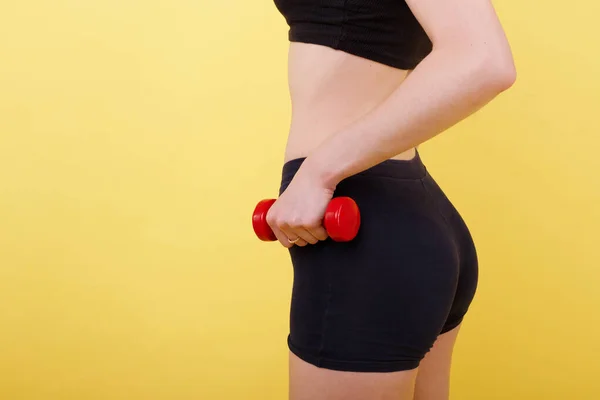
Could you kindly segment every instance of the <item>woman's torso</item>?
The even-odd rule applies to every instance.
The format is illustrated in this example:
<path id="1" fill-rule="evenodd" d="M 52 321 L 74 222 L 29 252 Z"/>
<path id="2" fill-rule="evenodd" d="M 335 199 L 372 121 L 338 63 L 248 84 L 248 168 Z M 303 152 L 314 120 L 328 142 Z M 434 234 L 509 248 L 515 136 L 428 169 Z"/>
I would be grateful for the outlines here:
<path id="1" fill-rule="evenodd" d="M 286 161 L 296 158 L 308 156 L 324 140 L 365 115 L 388 97 L 406 78 L 408 72 L 324 46 L 306 43 L 292 42 L 289 49 L 289 66 L 288 71 L 289 87 L 292 104 L 292 116 L 285 156 Z M 393 157 L 397 159 L 411 159 L 414 155 L 414 148 Z"/>

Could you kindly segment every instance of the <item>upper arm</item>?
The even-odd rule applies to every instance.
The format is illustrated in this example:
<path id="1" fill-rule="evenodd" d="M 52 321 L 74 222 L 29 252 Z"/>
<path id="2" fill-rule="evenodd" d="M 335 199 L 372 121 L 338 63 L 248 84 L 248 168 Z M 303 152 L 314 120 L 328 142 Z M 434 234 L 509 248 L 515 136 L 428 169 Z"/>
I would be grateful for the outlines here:
<path id="1" fill-rule="evenodd" d="M 460 47 L 480 51 L 490 51 L 503 53 L 510 56 L 510 50 L 504 32 L 494 8 L 490 0 L 405 0 L 409 7 L 432 41 L 434 48 L 447 47 Z"/>

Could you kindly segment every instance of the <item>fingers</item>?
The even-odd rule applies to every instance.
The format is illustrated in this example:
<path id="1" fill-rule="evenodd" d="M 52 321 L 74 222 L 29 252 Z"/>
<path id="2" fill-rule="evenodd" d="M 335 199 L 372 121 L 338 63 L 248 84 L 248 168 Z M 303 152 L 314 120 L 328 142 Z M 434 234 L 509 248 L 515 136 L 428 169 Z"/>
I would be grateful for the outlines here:
<path id="1" fill-rule="evenodd" d="M 320 222 L 304 224 L 298 222 L 294 223 L 290 223 L 283 221 L 278 221 L 276 217 L 268 215 L 267 218 L 267 222 L 273 231 L 279 242 L 286 248 L 290 248 L 294 245 L 302 247 L 306 246 L 308 244 L 315 244 L 322 240 L 326 240 L 328 236 L 325 229 L 321 226 Z"/>
<path id="2" fill-rule="evenodd" d="M 278 241 L 285 247 L 290 248 L 295 244 L 289 241 L 291 240 L 289 239 L 294 240 L 292 238 L 288 239 L 288 236 L 283 232 L 274 224 L 273 225 L 269 224 Z"/>
<path id="3" fill-rule="evenodd" d="M 318 243 L 319 240 L 315 237 L 307 230 L 301 227 L 297 227 L 293 228 L 284 225 L 281 229 L 282 231 L 293 244 L 297 245 L 302 247 L 309 243 L 314 244 Z"/>
<path id="4" fill-rule="evenodd" d="M 319 224 L 319 226 L 315 227 L 309 227 L 308 230 L 311 234 L 314 237 L 318 240 L 322 241 L 327 240 L 328 236 L 327 232 L 323 226 Z"/>
<path id="5" fill-rule="evenodd" d="M 278 220 L 271 211 L 268 212 L 268 213 L 266 218 L 267 222 L 277 239 L 283 246 L 287 248 L 291 248 L 294 244 L 303 241 L 299 237 L 295 235 L 288 232 L 284 232 L 281 228 L 284 224 L 284 223 Z"/>
<path id="6" fill-rule="evenodd" d="M 305 221 L 299 220 L 295 220 L 291 223 L 284 223 L 280 228 L 292 241 L 297 237 L 301 239 L 296 244 L 301 241 L 312 244 L 316 244 L 321 240 L 325 240 L 327 237 L 327 233 L 323 227 L 320 219 L 314 219 Z"/>
<path id="7" fill-rule="evenodd" d="M 298 238 L 289 240 L 291 241 L 288 242 L 291 243 L 291 246 L 297 245 L 295 246 L 303 247 L 307 245 L 308 243 L 303 239 L 299 237 Z"/>

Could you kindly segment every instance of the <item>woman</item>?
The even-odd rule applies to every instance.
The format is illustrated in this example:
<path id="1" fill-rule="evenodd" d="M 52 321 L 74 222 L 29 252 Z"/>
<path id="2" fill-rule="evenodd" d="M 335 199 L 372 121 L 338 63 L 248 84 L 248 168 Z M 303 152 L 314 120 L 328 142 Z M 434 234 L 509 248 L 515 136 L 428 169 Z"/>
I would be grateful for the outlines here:
<path id="1" fill-rule="evenodd" d="M 280 243 L 289 249 L 294 267 L 289 343 L 290 353 L 290 399 L 295 400 L 407 399 L 432 400 L 448 399 L 451 355 L 460 325 L 475 293 L 477 282 L 477 257 L 471 237 L 461 217 L 426 170 L 415 147 L 467 117 L 514 83 L 515 71 L 511 51 L 490 0 L 274 0 L 289 25 L 289 85 L 292 102 L 292 118 L 279 197 L 266 217 Z M 361 210 L 362 223 L 358 236 L 351 242 L 342 243 L 329 240 L 321 223 L 326 206 L 333 196 L 352 196 Z"/>

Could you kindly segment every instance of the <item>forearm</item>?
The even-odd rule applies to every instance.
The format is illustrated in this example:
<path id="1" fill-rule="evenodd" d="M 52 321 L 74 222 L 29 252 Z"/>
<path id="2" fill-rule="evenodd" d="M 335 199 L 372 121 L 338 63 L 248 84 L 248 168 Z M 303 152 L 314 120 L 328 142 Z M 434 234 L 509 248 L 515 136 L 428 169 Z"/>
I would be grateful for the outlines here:
<path id="1" fill-rule="evenodd" d="M 306 168 L 316 174 L 326 185 L 334 187 L 342 179 L 355 174 L 422 143 L 459 122 L 479 109 L 512 84 L 514 77 L 513 65 L 489 53 L 467 49 L 446 48 L 432 51 L 391 95 L 379 106 L 352 125 L 333 135 L 307 157 Z"/>

